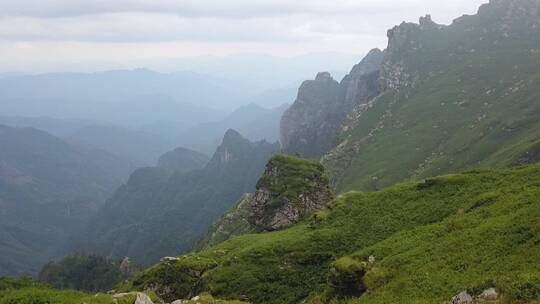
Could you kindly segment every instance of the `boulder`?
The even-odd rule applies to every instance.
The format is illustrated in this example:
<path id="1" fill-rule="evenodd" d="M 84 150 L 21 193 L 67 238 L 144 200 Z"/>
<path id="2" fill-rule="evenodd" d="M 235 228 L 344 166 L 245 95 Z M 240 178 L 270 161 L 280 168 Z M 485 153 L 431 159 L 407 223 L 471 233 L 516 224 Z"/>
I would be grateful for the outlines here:
<path id="1" fill-rule="evenodd" d="M 450 304 L 472 304 L 474 303 L 474 299 L 473 298 L 467 291 L 464 291 L 453 297 L 449 303 Z"/>
<path id="2" fill-rule="evenodd" d="M 478 297 L 479 299 L 491 301 L 493 300 L 497 300 L 499 295 L 495 288 L 491 288 L 484 290 Z"/>
<path id="3" fill-rule="evenodd" d="M 160 259 L 160 262 L 165 263 L 175 262 L 179 260 L 177 257 L 164 257 Z"/>
<path id="4" fill-rule="evenodd" d="M 154 304 L 153 302 L 146 294 L 139 292 L 138 294 L 137 292 L 137 297 L 135 303 L 133 304 Z"/>

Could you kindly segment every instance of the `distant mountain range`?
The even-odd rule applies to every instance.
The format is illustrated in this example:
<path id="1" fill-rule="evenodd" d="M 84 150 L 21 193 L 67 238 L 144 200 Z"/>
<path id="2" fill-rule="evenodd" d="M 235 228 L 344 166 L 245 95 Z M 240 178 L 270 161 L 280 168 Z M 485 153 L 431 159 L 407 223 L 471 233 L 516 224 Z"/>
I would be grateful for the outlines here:
<path id="1" fill-rule="evenodd" d="M 73 238 L 73 246 L 76 251 L 119 257 L 128 256 L 136 261 L 147 265 L 158 261 L 161 257 L 190 249 L 194 242 L 200 238 L 211 224 L 230 208 L 243 193 L 254 191 L 257 180 L 264 170 L 265 164 L 272 155 L 279 151 L 279 143 L 271 144 L 265 141 L 251 142 L 240 135 L 237 131 L 229 130 L 224 135 L 222 143 L 217 149 L 212 158 L 204 168 L 188 172 L 182 172 L 178 170 L 174 173 L 161 167 L 142 168 L 135 171 L 130 177 L 128 182 L 117 190 L 100 211 L 96 214 L 84 233 Z"/>
<path id="2" fill-rule="evenodd" d="M 85 149 L 73 146 L 45 132 L 30 128 L 14 128 L 0 125 L 0 274 L 35 274 L 48 259 L 63 255 L 64 243 L 70 234 L 82 228 L 92 213 L 98 210 L 115 189 L 125 180 L 132 168 L 129 162 L 103 151 L 92 149 Z"/>
<path id="3" fill-rule="evenodd" d="M 0 116 L 0 124 L 18 127 L 31 127 L 48 132 L 73 144 L 87 148 L 104 150 L 138 166 L 154 166 L 162 154 L 180 146 L 211 155 L 219 145 L 224 133 L 230 128 L 237 129 L 252 141 L 266 140 L 273 143 L 279 139 L 279 123 L 282 114 L 288 106 L 284 104 L 279 107 L 269 109 L 253 104 L 240 107 L 224 117 L 212 122 L 191 125 L 175 121 L 156 121 L 136 127 L 119 125 L 98 121 L 74 119 L 61 119 L 45 117 Z"/>
<path id="4" fill-rule="evenodd" d="M 77 119 L 106 121 L 117 124 L 140 125 L 160 121 L 180 121 L 191 124 L 212 121 L 223 117 L 223 113 L 214 109 L 240 99 L 239 95 L 224 87 L 213 78 L 192 73 L 161 74 L 147 70 L 135 70 L 131 71 L 112 71 L 88 74 L 80 73 L 65 73 L 19 76 L 0 79 L 0 93 L 2 115 L 19 116 L 46 116 L 64 119 Z"/>

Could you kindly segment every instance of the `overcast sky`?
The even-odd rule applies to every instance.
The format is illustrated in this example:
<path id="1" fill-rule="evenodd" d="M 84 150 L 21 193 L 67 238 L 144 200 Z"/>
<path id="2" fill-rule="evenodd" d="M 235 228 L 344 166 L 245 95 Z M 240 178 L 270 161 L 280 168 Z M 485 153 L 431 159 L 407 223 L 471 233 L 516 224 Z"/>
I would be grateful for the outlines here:
<path id="1" fill-rule="evenodd" d="M 117 62 L 142 62 L 152 60 L 166 60 L 172 58 L 210 55 L 219 56 L 242 53 L 261 53 L 279 56 L 291 56 L 317 52 L 335 52 L 362 54 L 374 47 L 384 48 L 386 44 L 386 30 L 403 21 L 417 21 L 420 15 L 431 14 L 436 22 L 447 24 L 460 15 L 476 13 L 478 6 L 488 0 L 217 0 L 0 0 L 0 72 L 15 71 L 28 71 L 56 66 L 104 64 Z"/>

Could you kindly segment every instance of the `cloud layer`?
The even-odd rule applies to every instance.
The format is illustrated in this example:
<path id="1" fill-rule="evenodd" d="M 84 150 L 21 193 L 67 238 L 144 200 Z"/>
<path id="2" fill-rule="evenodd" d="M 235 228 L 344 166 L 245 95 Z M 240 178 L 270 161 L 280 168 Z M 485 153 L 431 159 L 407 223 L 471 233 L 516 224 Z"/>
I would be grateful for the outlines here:
<path id="1" fill-rule="evenodd" d="M 103 61 L 112 60 L 120 52 L 126 53 L 126 59 L 132 58 L 169 56 L 171 47 L 181 56 L 228 54 L 238 52 L 263 52 L 276 55 L 291 55 L 321 51 L 332 51 L 361 54 L 373 47 L 384 47 L 386 30 L 402 21 L 416 21 L 419 16 L 431 13 L 436 21 L 447 23 L 464 13 L 473 14 L 479 5 L 488 0 L 380 0 L 195 0 L 6 0 L 0 2 L 0 50 L 5 54 L 0 61 L 0 69 L 7 69 L 6 62 L 14 63 L 21 60 L 22 54 L 28 54 L 26 65 L 32 60 L 55 61 L 55 58 L 45 58 L 45 54 L 64 47 L 78 53 L 68 57 L 77 58 L 81 61 L 88 60 L 91 54 L 100 49 Z M 155 50 L 151 55 L 144 52 L 149 49 Z M 109 54 L 101 51 L 109 47 Z M 125 50 L 128 46 L 136 49 Z"/>

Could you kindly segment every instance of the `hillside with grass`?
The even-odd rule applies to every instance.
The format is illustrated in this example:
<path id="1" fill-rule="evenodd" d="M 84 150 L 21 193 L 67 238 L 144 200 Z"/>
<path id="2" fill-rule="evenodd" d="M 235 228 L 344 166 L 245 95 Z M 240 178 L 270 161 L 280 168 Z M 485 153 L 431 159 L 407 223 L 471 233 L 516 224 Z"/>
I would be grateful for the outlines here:
<path id="1" fill-rule="evenodd" d="M 353 192 L 342 195 L 331 203 L 328 211 L 322 211 L 297 225 L 283 231 L 239 236 L 200 253 L 187 255 L 160 263 L 146 271 L 133 281 L 133 288 L 142 290 L 151 289 L 165 300 L 191 297 L 202 292 L 208 292 L 220 298 L 244 300 L 253 303 L 298 303 L 306 299 L 308 303 L 329 303 L 333 300 L 353 297 L 352 303 L 443 303 L 465 289 L 476 295 L 483 290 L 492 287 L 511 302 L 531 301 L 540 297 L 538 281 L 540 270 L 539 222 L 540 216 L 540 164 L 512 169 L 477 171 L 439 177 L 423 181 L 400 184 L 378 192 Z"/>
<path id="2" fill-rule="evenodd" d="M 492 1 L 482 6 L 477 15 L 458 18 L 449 26 L 436 25 L 429 17 L 421 18 L 420 24 L 403 23 L 388 32 L 389 42 L 380 73 L 380 81 L 383 93 L 366 105 L 362 105 L 349 114 L 341 133 L 339 145 L 323 158 L 339 192 L 354 190 L 377 190 L 404 180 L 421 178 L 481 167 L 500 167 L 517 163 L 530 163 L 538 160 L 540 136 L 540 23 L 540 3 L 535 0 Z"/>
<path id="3" fill-rule="evenodd" d="M 141 304 L 164 303 L 158 296 L 151 292 L 139 293 L 141 292 L 115 293 L 99 293 L 93 294 L 70 290 L 57 290 L 43 284 L 37 283 L 30 278 L 20 278 L 16 279 L 8 278 L 0 278 L 0 304 L 7 304 L 86 304 Z M 241 301 L 230 301 L 217 299 L 206 293 L 205 293 L 188 300 L 182 301 L 183 304 L 247 304 Z"/>

